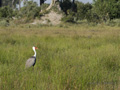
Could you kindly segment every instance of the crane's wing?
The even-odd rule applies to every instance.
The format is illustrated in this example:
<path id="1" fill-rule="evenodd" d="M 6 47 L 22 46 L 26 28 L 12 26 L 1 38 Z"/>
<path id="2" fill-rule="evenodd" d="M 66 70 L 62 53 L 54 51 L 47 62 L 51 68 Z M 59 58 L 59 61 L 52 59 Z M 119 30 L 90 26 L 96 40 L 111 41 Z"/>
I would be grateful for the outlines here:
<path id="1" fill-rule="evenodd" d="M 37 58 L 33 56 L 27 60 L 26 63 L 25 67 L 28 68 L 35 65 L 36 59 Z"/>

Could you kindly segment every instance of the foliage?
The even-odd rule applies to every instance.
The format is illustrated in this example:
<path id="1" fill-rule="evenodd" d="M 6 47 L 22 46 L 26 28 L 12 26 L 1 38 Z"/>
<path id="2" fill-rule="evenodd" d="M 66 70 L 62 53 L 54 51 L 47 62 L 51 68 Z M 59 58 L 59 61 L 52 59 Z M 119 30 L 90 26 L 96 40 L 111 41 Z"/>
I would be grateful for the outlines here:
<path id="1" fill-rule="evenodd" d="M 61 9 L 65 12 L 66 16 L 68 14 L 67 11 L 68 10 L 72 8 L 72 4 L 70 0 L 64 0 L 64 1 L 60 3 L 60 4 Z"/>
<path id="2" fill-rule="evenodd" d="M 61 19 L 63 22 L 74 22 L 74 19 L 72 15 L 68 15 L 64 17 Z"/>
<path id="3" fill-rule="evenodd" d="M 114 19 L 109 21 L 108 22 L 107 20 L 106 25 L 111 26 L 119 26 L 120 28 L 120 19 Z"/>
<path id="4" fill-rule="evenodd" d="M 72 23 L 76 21 L 74 21 L 76 9 L 76 4 L 73 5 L 71 1 L 69 0 L 64 0 L 64 1 L 60 3 L 60 6 L 62 10 L 65 14 L 65 15 L 61 20 L 64 22 L 72 22 Z"/>
<path id="5" fill-rule="evenodd" d="M 41 7 L 41 10 L 46 10 L 49 5 L 47 4 L 43 4 L 39 7 Z"/>
<path id="6" fill-rule="evenodd" d="M 118 0 L 94 0 L 94 3 L 92 4 L 87 3 L 85 4 L 81 2 L 77 1 L 76 0 L 77 9 L 76 7 L 77 12 L 72 11 L 71 13 L 71 9 L 72 3 L 68 0 L 64 0 L 62 4 L 61 5 L 62 10 L 65 12 L 67 16 L 66 15 L 66 20 L 64 16 L 64 21 L 69 21 L 74 20 L 74 21 L 87 19 L 88 22 L 101 23 L 109 21 L 113 19 L 120 18 L 120 1 Z M 73 16 L 73 19 L 72 18 Z M 76 20 L 75 19 L 76 17 Z M 68 20 L 69 19 L 71 20 Z"/>
<path id="7" fill-rule="evenodd" d="M 81 2 L 76 1 L 75 3 L 77 3 L 75 5 L 77 6 L 76 9 L 75 13 L 72 9 L 68 9 L 67 12 L 67 16 L 62 19 L 63 21 L 68 22 L 75 22 L 79 20 L 83 20 L 87 18 L 88 12 L 88 11 L 92 9 L 92 5 L 88 3 L 85 4 Z"/>
<path id="8" fill-rule="evenodd" d="M 0 26 L 5 26 L 5 27 L 9 25 L 9 20 L 7 20 L 3 19 L 5 20 L 0 20 Z"/>
<path id="9" fill-rule="evenodd" d="M 118 0 L 108 0 L 110 1 L 106 0 L 94 0 L 93 9 L 92 9 L 94 13 L 96 13 L 102 22 L 106 21 L 105 22 L 108 20 L 118 18 L 120 18 L 120 1 Z"/>
<path id="10" fill-rule="evenodd" d="M 88 3 L 85 4 L 81 2 L 76 2 L 77 6 L 77 11 L 76 16 L 78 20 L 82 20 L 87 18 L 87 15 L 88 11 L 92 9 L 92 5 Z"/>
<path id="11" fill-rule="evenodd" d="M 40 5 L 45 4 L 43 3 L 47 0 L 40 0 Z"/>
<path id="12" fill-rule="evenodd" d="M 0 0 L 0 8 L 2 5 L 2 1 Z"/>
<path id="13" fill-rule="evenodd" d="M 31 1 L 27 1 L 29 2 L 25 3 L 25 6 L 21 8 L 19 12 L 18 13 L 18 17 L 24 17 L 22 18 L 26 17 L 31 20 L 32 19 L 34 19 L 36 17 L 40 17 L 40 13 L 41 9 L 42 8 L 38 7 L 36 3 Z"/>
<path id="14" fill-rule="evenodd" d="M 9 6 L 3 6 L 5 7 L 1 7 L 0 10 L 0 18 L 11 18 L 14 14 L 13 8 L 12 10 Z"/>
<path id="15" fill-rule="evenodd" d="M 51 10 L 52 10 L 59 14 L 65 14 L 65 13 L 62 9 L 61 11 L 60 2 L 56 2 L 54 6 L 52 6 Z"/>
<path id="16" fill-rule="evenodd" d="M 72 0 L 60 0 L 57 4 L 56 2 L 56 6 L 53 6 L 51 10 L 53 10 L 59 13 L 62 13 L 63 10 L 64 14 L 65 12 L 65 17 L 62 18 L 62 21 L 67 22 L 79 22 L 81 20 L 87 20 L 89 22 L 96 23 L 96 24 L 100 23 L 104 23 L 108 24 L 108 22 L 113 23 L 113 19 L 119 19 L 120 17 L 120 0 L 93 0 L 93 4 L 87 3 L 86 4 L 75 0 L 71 1 Z M 12 0 L 3 0 L 3 7 L 0 8 L 0 19 L 3 18 L 10 18 L 15 16 L 23 21 L 28 22 L 31 20 L 35 19 L 36 17 L 39 18 L 44 15 L 50 12 L 48 11 L 46 11 L 46 9 L 48 6 L 48 4 L 43 4 L 39 7 L 38 6 L 35 2 L 31 1 L 29 1 L 25 2 L 25 6 L 21 8 L 21 9 L 17 11 L 18 10 L 13 10 L 10 8 L 12 5 Z M 60 3 L 60 6 L 62 11 L 61 11 L 60 11 L 56 8 Z M 15 0 L 13 4 L 16 5 L 16 3 L 19 3 L 19 0 Z M 44 3 L 45 0 L 40 0 L 42 4 L 43 3 Z M 72 2 L 75 1 L 74 3 Z M 10 7 L 7 6 L 9 5 Z M 119 27 L 119 22 L 118 25 Z"/>
<path id="17" fill-rule="evenodd" d="M 11 8 L 12 4 L 12 0 L 2 0 L 2 6 L 10 6 Z"/>
<path id="18" fill-rule="evenodd" d="M 97 24 L 100 22 L 100 19 L 98 15 L 91 10 L 89 10 L 86 14 L 86 18 L 88 22 L 93 22 Z"/>

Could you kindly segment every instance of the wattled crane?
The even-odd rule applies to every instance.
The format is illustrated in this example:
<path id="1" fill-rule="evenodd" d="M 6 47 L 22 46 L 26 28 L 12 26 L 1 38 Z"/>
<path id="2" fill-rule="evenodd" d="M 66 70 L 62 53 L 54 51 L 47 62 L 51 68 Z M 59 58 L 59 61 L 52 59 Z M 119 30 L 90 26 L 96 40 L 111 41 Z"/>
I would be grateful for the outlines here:
<path id="1" fill-rule="evenodd" d="M 27 68 L 31 67 L 31 66 L 35 67 L 34 66 L 36 62 L 36 49 L 38 49 L 38 48 L 33 46 L 32 48 L 34 52 L 34 55 L 27 60 L 25 66 Z"/>

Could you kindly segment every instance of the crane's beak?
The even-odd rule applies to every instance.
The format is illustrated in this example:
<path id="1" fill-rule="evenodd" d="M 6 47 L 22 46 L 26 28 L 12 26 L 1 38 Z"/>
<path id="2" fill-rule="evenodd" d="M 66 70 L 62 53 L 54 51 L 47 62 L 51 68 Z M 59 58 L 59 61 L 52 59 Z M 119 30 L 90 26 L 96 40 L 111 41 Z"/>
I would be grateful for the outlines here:
<path id="1" fill-rule="evenodd" d="M 38 49 L 36 46 L 35 49 Z"/>

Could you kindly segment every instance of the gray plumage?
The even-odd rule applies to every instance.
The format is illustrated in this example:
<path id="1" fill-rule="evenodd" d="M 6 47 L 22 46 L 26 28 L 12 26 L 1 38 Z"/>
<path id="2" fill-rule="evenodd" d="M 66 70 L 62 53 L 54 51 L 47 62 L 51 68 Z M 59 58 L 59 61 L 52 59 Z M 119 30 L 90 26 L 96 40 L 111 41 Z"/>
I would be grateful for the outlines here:
<path id="1" fill-rule="evenodd" d="M 35 65 L 36 61 L 36 57 L 33 56 L 26 61 L 26 66 L 25 64 L 26 68 L 28 68 Z"/>

